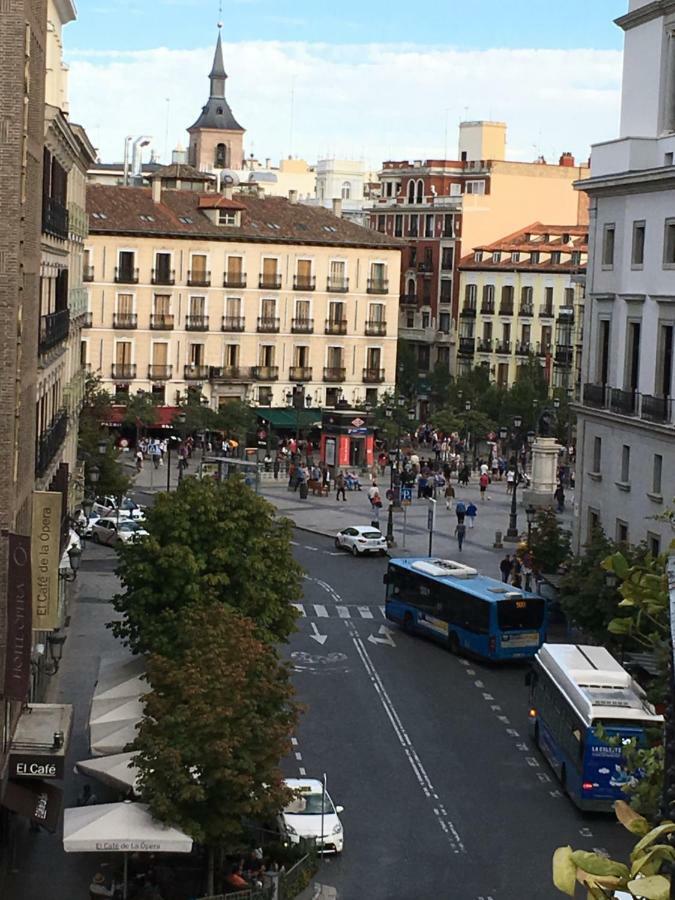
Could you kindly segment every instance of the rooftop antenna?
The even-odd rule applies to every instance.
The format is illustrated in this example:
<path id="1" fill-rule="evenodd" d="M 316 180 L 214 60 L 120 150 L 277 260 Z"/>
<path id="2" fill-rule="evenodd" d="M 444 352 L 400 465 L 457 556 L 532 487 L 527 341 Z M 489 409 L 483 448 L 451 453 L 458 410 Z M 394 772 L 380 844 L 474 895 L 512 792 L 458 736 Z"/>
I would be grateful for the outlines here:
<path id="1" fill-rule="evenodd" d="M 293 76 L 291 88 L 290 107 L 290 113 L 289 120 L 290 118 L 289 131 L 289 154 L 292 158 L 293 152 L 294 126 L 294 108 L 295 86 L 295 76 Z"/>
<path id="2" fill-rule="evenodd" d="M 217 24 L 218 29 L 221 30 L 223 26 L 223 5 L 222 0 L 219 0 L 219 18 Z"/>
<path id="3" fill-rule="evenodd" d="M 164 151 L 163 155 L 166 162 L 169 158 L 169 150 L 168 146 L 169 136 L 170 108 L 170 104 L 171 100 L 168 96 L 166 99 L 166 119 L 165 126 L 164 147 Z"/>

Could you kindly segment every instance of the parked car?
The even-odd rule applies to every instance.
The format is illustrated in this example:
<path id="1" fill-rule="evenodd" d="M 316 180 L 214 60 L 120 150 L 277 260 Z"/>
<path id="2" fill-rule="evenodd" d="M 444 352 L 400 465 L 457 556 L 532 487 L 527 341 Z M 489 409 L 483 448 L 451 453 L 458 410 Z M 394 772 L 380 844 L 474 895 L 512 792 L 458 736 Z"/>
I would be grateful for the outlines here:
<path id="1" fill-rule="evenodd" d="M 388 548 L 386 539 L 380 531 L 370 526 L 355 525 L 347 527 L 338 532 L 335 538 L 335 545 L 337 549 L 347 549 L 355 556 L 367 553 L 373 553 L 386 554 Z"/>
<path id="2" fill-rule="evenodd" d="M 342 852 L 344 845 L 344 831 L 338 814 L 343 812 L 343 807 L 334 805 L 328 792 L 324 792 L 323 783 L 317 779 L 285 779 L 285 785 L 297 794 L 279 815 L 279 829 L 286 835 L 291 843 L 298 843 L 303 839 L 315 841 L 317 848 L 323 847 L 324 852 L 338 854 Z"/>
<path id="3" fill-rule="evenodd" d="M 91 511 L 87 517 L 82 509 L 80 510 L 76 518 L 78 530 L 82 537 L 92 537 L 92 526 L 99 520 L 100 516 Z"/>
<path id="4" fill-rule="evenodd" d="M 97 497 L 92 508 L 92 512 L 100 517 L 105 517 L 118 516 L 118 506 L 116 498 L 109 496 Z M 119 518 L 129 518 L 139 520 L 145 518 L 145 510 L 131 498 L 124 496 L 119 506 Z"/>
<path id="5" fill-rule="evenodd" d="M 128 518 L 123 518 L 118 521 L 116 517 L 101 517 L 92 527 L 92 539 L 96 543 L 114 546 L 118 544 L 131 542 L 147 536 L 148 532 L 137 522 Z"/>

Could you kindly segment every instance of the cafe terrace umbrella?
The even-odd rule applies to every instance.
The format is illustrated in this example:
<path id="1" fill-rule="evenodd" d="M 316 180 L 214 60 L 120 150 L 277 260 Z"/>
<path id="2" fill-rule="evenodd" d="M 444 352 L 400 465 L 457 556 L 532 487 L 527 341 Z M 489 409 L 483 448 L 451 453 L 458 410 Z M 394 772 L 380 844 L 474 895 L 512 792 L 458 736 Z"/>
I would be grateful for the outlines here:
<path id="1" fill-rule="evenodd" d="M 143 716 L 143 705 L 138 697 L 121 701 L 106 701 L 92 702 L 92 708 L 89 721 L 90 741 L 93 755 L 100 755 L 110 753 L 121 752 L 124 748 L 124 743 L 116 749 L 94 752 L 94 747 L 121 731 L 130 729 L 132 734 L 131 741 L 136 737 L 136 725 L 140 723 Z M 119 745 L 119 740 L 115 743 Z"/>
<path id="2" fill-rule="evenodd" d="M 131 789 L 135 794 L 139 770 L 132 762 L 136 754 L 132 752 L 127 752 L 80 761 L 75 764 L 76 770 L 81 774 L 92 778 L 116 790 L 120 790 L 126 795 Z"/>
<path id="3" fill-rule="evenodd" d="M 145 660 L 141 657 L 127 657 L 104 657 L 101 661 L 97 681 L 94 692 L 94 699 L 120 699 L 141 696 L 149 691 L 149 686 L 144 677 L 145 671 Z"/>
<path id="4" fill-rule="evenodd" d="M 193 841 L 189 836 L 175 828 L 164 825 L 153 818 L 146 804 L 126 802 L 65 809 L 64 816 L 63 846 L 65 852 L 120 852 L 124 854 L 124 871 L 123 898 L 127 898 L 127 853 L 190 853 Z"/>
<path id="5" fill-rule="evenodd" d="M 98 757 L 102 757 L 125 752 L 127 747 L 134 741 L 138 735 L 137 726 L 140 720 L 123 723 L 119 723 L 115 729 L 95 740 L 91 740 L 90 749 L 92 756 Z"/>

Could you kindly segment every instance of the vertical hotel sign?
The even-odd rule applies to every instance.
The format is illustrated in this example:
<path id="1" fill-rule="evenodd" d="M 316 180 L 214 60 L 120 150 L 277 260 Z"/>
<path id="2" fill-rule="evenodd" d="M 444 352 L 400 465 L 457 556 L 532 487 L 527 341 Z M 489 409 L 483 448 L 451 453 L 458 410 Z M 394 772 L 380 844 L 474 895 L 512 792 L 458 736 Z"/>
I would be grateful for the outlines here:
<path id="1" fill-rule="evenodd" d="M 27 698 L 30 682 L 31 638 L 31 543 L 29 537 L 9 534 L 9 549 L 7 629 L 7 645 L 5 675 L 5 693 L 8 698 L 22 702 Z"/>
<path id="2" fill-rule="evenodd" d="M 60 549 L 61 515 L 63 495 L 59 492 L 44 492 L 34 491 L 33 496 L 31 552 L 33 596 L 33 617 L 32 626 L 34 630 L 45 631 L 54 630 L 59 627 L 59 575 Z"/>

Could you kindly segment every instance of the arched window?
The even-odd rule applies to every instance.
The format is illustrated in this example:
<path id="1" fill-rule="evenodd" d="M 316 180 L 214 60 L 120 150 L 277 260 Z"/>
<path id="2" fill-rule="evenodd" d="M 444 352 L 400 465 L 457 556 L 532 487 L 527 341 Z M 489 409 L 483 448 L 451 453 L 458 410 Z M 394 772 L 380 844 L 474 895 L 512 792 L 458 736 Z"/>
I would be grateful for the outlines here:
<path id="1" fill-rule="evenodd" d="M 408 296 L 413 297 L 416 295 L 416 283 L 415 279 L 408 279 L 408 287 L 407 292 Z"/>
<path id="2" fill-rule="evenodd" d="M 220 143 L 216 146 L 215 157 L 215 167 L 223 169 L 229 167 L 229 155 L 228 148 L 224 143 Z"/>
<path id="3" fill-rule="evenodd" d="M 415 202 L 415 182 L 411 179 L 408 184 L 408 200 L 411 204 Z"/>
<path id="4" fill-rule="evenodd" d="M 417 183 L 417 203 L 423 203 L 424 197 L 424 185 L 423 180 L 419 179 Z"/>
<path id="5" fill-rule="evenodd" d="M 343 182 L 341 190 L 341 196 L 343 200 L 349 200 L 351 193 L 351 183 L 347 181 Z"/>

